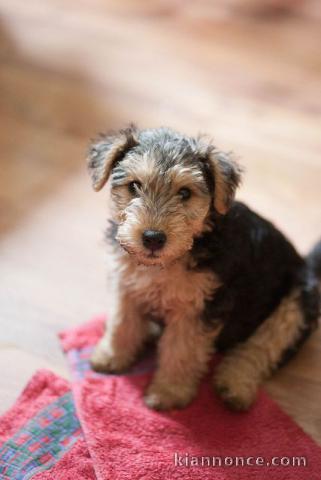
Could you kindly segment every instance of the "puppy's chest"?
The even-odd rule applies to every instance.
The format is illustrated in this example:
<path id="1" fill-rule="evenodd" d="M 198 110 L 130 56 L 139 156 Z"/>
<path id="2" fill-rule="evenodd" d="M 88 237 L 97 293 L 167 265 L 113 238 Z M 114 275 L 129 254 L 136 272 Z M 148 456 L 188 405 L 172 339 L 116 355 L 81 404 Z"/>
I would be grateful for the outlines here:
<path id="1" fill-rule="evenodd" d="M 164 269 L 160 269 L 157 267 L 137 267 L 129 272 L 126 283 L 131 293 L 147 311 L 159 315 L 165 315 L 172 311 L 191 309 L 199 311 L 203 310 L 205 300 L 211 298 L 214 294 L 215 290 L 221 284 L 214 272 L 190 270 L 182 263 L 178 263 Z"/>

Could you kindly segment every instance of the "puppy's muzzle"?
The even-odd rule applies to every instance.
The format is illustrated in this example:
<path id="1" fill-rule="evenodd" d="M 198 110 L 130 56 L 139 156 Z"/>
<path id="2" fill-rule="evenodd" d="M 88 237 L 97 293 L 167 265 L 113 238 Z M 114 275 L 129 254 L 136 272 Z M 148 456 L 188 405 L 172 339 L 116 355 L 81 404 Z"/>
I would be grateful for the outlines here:
<path id="1" fill-rule="evenodd" d="M 142 241 L 144 246 L 152 252 L 159 250 L 164 247 L 164 246 L 166 242 L 166 235 L 164 232 L 155 230 L 145 230 L 142 235 Z"/>

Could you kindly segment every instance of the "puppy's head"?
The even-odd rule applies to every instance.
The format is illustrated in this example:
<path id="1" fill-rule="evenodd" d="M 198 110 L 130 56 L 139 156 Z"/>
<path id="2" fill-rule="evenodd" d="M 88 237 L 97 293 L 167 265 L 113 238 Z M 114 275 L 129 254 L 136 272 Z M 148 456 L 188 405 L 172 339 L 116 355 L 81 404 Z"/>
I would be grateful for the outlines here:
<path id="1" fill-rule="evenodd" d="M 189 138 L 166 128 L 139 130 L 131 127 L 114 135 L 100 137 L 92 146 L 90 150 L 88 164 L 95 191 L 101 190 L 110 176 L 111 184 L 112 210 L 114 219 L 118 225 L 117 239 L 121 246 L 140 263 L 147 265 L 165 265 L 183 256 L 193 246 L 193 239 L 205 230 L 211 207 L 220 215 L 225 215 L 234 199 L 235 191 L 240 181 L 240 168 L 228 155 L 218 151 L 213 145 L 204 143 L 201 139 Z"/>

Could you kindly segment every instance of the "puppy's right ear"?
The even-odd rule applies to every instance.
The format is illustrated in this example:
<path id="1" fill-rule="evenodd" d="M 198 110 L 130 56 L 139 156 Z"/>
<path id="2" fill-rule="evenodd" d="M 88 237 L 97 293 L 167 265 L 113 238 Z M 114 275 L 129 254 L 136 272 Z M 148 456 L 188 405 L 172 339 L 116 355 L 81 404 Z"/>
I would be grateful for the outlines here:
<path id="1" fill-rule="evenodd" d="M 97 191 L 101 190 L 107 181 L 115 164 L 123 158 L 126 152 L 138 144 L 136 136 L 136 130 L 133 126 L 128 128 L 113 135 L 101 135 L 100 138 L 93 142 L 90 148 L 88 158 L 88 169 L 91 177 L 94 190 Z"/>

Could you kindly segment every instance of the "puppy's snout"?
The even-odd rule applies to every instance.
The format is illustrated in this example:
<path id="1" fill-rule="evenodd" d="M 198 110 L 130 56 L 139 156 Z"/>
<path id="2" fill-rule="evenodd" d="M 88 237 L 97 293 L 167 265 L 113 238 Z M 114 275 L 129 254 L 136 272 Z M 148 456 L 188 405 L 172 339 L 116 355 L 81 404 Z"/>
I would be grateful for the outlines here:
<path id="1" fill-rule="evenodd" d="M 160 249 L 165 245 L 166 241 L 166 235 L 165 233 L 161 231 L 151 230 L 145 230 L 142 235 L 142 237 L 143 245 L 147 248 L 152 251 L 155 251 Z"/>

